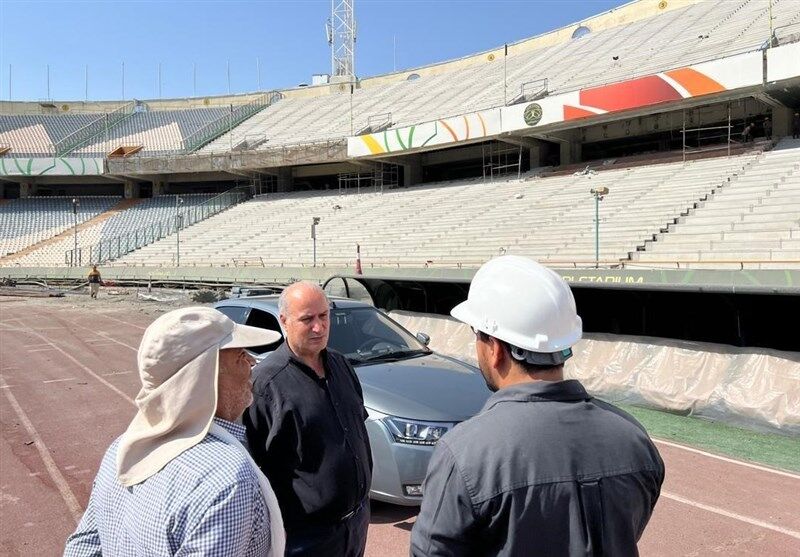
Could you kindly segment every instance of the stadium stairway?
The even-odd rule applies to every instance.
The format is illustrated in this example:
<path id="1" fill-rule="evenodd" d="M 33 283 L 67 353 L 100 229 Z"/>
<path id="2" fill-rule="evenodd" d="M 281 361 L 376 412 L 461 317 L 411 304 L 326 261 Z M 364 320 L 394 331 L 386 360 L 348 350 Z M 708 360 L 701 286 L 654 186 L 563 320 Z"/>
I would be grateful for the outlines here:
<path id="1" fill-rule="evenodd" d="M 706 199 L 698 203 L 663 231 L 647 241 L 641 250 L 630 254 L 631 266 L 661 267 L 704 268 L 800 268 L 800 141 L 784 138 L 774 148 L 759 155 L 736 176 L 711 192 Z"/>
<path id="2" fill-rule="evenodd" d="M 48 247 L 70 238 L 74 235 L 76 230 L 79 234 L 83 231 L 101 224 L 121 212 L 131 208 L 139 204 L 143 200 L 139 199 L 123 199 L 110 209 L 88 220 L 81 223 L 76 227 L 68 229 L 60 233 L 29 246 L 19 251 L 0 258 L 0 266 L 10 266 L 24 258 Z"/>

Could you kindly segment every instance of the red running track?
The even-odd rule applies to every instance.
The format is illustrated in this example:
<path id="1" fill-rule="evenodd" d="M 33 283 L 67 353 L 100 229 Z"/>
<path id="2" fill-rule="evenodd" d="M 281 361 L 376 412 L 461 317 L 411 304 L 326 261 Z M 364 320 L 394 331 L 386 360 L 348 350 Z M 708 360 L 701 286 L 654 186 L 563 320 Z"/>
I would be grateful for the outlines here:
<path id="1" fill-rule="evenodd" d="M 55 300 L 47 303 L 0 299 L 0 518 L 0 555 L 58 555 L 86 505 L 96 470 L 106 448 L 126 427 L 134 412 L 133 400 L 138 390 L 135 351 L 142 333 L 153 317 L 144 314 L 120 309 L 89 310 L 87 302 Z M 662 495 L 639 549 L 643 555 L 800 555 L 800 476 L 719 457 L 669 443 L 658 442 L 668 472 Z M 410 531 L 417 510 L 375 503 L 366 555 L 385 557 L 408 555 Z"/>

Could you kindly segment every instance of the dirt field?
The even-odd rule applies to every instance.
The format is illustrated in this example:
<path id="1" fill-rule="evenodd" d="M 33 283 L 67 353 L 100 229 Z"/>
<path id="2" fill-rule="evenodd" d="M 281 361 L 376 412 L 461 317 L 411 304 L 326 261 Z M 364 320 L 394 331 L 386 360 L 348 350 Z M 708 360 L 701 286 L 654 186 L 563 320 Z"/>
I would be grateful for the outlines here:
<path id="1" fill-rule="evenodd" d="M 143 330 L 159 313 L 189 302 L 180 292 L 157 294 L 172 301 L 157 302 L 140 299 L 135 292 L 119 296 L 102 295 L 96 302 L 85 296 L 34 299 L 0 298 L 0 517 L 0 555 L 58 555 L 84 509 L 101 456 L 111 441 L 123 431 L 134 413 L 133 400 L 138 390 L 135 353 Z M 640 544 L 642 555 L 800 555 L 800 476 L 705 453 L 668 442 L 657 442 L 667 467 L 667 479 L 653 519 Z M 367 555 L 378 557 L 407 555 L 410 533 L 417 510 L 374 504 Z"/>

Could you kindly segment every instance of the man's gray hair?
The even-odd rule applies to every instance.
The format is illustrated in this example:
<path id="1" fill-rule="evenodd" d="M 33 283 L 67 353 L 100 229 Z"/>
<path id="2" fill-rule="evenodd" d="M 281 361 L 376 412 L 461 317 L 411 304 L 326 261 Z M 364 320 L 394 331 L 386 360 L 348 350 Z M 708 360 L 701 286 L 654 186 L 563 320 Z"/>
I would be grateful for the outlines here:
<path id="1" fill-rule="evenodd" d="M 325 292 L 318 283 L 310 281 L 298 281 L 288 286 L 281 292 L 278 303 L 279 315 L 288 316 L 288 298 L 291 293 L 300 288 L 306 288 L 321 294 L 327 302 L 328 298 Z"/>

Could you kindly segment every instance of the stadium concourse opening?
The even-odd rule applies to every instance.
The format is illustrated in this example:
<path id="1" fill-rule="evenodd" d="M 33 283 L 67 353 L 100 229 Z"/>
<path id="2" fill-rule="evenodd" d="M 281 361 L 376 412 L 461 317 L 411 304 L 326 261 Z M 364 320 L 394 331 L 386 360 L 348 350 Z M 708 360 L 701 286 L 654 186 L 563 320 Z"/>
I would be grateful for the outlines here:
<path id="1" fill-rule="evenodd" d="M 587 333 L 606 333 L 725 344 L 741 347 L 770 348 L 780 350 L 796 350 L 798 345 L 795 320 L 800 313 L 800 296 L 781 293 L 738 292 L 699 286 L 695 291 L 594 286 L 581 283 L 572 285 L 578 311 Z M 401 310 L 427 314 L 447 315 L 454 306 L 466 299 L 469 288 L 469 280 L 409 280 L 387 277 L 376 278 L 353 275 L 343 275 L 330 278 L 325 285 L 327 291 L 370 302 L 387 311 Z"/>

